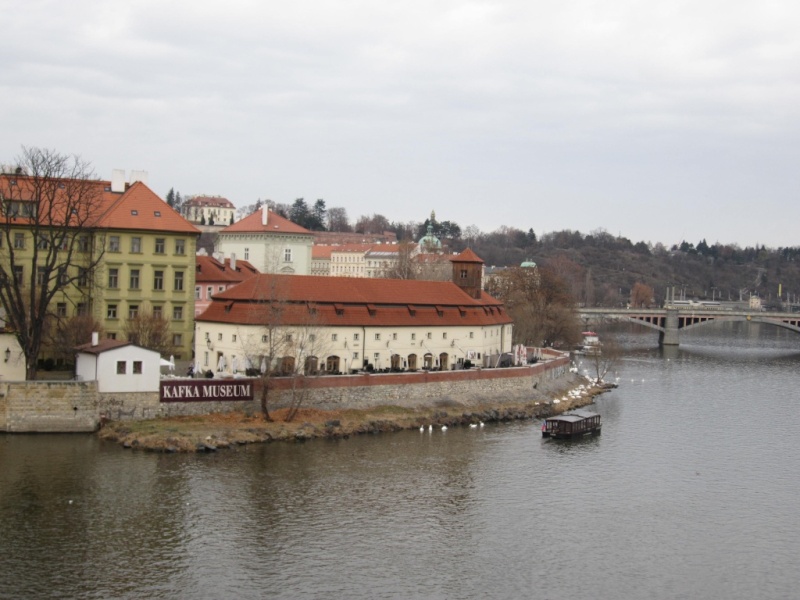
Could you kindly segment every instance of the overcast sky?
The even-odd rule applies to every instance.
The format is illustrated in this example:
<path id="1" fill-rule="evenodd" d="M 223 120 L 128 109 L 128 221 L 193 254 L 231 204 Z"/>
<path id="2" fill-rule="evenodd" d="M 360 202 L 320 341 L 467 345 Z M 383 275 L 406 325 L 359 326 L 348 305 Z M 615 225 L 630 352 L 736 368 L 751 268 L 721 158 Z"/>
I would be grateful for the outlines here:
<path id="1" fill-rule="evenodd" d="M 364 214 L 379 213 L 394 221 L 423 221 L 429 214 L 488 232 L 504 225 L 542 233 L 568 228 L 586 233 L 600 228 L 639 241 L 678 243 L 682 241 L 799 246 L 800 5 L 789 0 L 597 1 L 584 0 L 479 2 L 423 0 L 396 2 L 294 0 L 290 2 L 239 1 L 0 1 L 4 24 L 0 42 L 0 162 L 11 162 L 25 146 L 47 147 L 91 161 L 99 177 L 109 180 L 112 168 L 147 170 L 150 187 L 163 197 L 171 187 L 185 194 L 223 195 L 239 206 L 265 199 L 288 203 L 299 197 L 346 208 L 352 222 Z"/>

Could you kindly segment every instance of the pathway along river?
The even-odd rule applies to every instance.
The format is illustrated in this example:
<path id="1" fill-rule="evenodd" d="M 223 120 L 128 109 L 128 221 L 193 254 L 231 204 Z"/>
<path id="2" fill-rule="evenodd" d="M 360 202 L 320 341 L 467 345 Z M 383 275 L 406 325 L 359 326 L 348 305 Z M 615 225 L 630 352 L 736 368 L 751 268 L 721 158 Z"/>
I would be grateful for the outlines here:
<path id="1" fill-rule="evenodd" d="M 800 589 L 800 515 L 798 508 L 800 461 L 798 377 L 800 335 L 743 324 L 683 337 L 681 348 L 662 353 L 652 333 L 627 333 L 620 389 L 600 397 L 595 406 L 603 416 L 603 436 L 574 442 L 541 439 L 538 422 L 360 437 L 347 440 L 252 446 L 210 455 L 160 455 L 134 452 L 84 436 L 0 436 L 0 598 L 570 598 L 793 598 Z"/>

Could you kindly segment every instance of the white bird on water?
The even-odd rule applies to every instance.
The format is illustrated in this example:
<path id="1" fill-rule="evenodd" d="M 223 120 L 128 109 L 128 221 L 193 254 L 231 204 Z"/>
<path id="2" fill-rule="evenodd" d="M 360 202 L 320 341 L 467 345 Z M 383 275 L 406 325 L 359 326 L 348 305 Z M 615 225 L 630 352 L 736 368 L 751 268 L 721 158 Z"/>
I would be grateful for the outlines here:
<path id="1" fill-rule="evenodd" d="M 482 421 L 480 421 L 479 425 L 480 427 L 484 427 L 484 422 Z"/>
<path id="2" fill-rule="evenodd" d="M 424 429 L 424 425 L 421 425 L 419 430 L 421 431 L 419 432 L 424 432 L 425 428 Z"/>
<path id="3" fill-rule="evenodd" d="M 470 423 L 470 428 L 476 428 L 479 426 L 475 423 Z"/>
<path id="4" fill-rule="evenodd" d="M 432 424 L 430 424 L 428 430 L 430 432 L 434 431 L 433 430 L 433 428 Z"/>
<path id="5" fill-rule="evenodd" d="M 442 425 L 441 429 L 442 431 L 446 431 L 448 429 L 446 425 Z"/>

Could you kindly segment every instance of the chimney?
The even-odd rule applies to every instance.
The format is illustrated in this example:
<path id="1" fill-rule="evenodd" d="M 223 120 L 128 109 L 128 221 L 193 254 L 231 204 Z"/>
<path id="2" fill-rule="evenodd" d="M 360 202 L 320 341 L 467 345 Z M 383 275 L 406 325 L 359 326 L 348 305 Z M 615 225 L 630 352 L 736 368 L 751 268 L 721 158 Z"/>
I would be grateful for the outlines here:
<path id="1" fill-rule="evenodd" d="M 111 191 L 117 193 L 121 193 L 125 191 L 125 169 L 113 169 L 111 179 Z"/>
<path id="2" fill-rule="evenodd" d="M 91 346 L 94 347 L 98 345 L 99 343 L 99 333 L 97 332 L 92 332 L 91 342 Z"/>
<path id="3" fill-rule="evenodd" d="M 230 267 L 232 271 L 236 271 L 236 254 L 232 252 L 230 259 Z"/>
<path id="4" fill-rule="evenodd" d="M 136 182 L 141 182 L 147 185 L 148 179 L 148 172 L 144 170 L 132 170 L 130 174 L 130 183 L 131 185 Z"/>
<path id="5" fill-rule="evenodd" d="M 269 209 L 267 205 L 263 205 L 265 206 L 262 206 L 262 225 L 266 226 L 268 223 L 268 213 Z"/>

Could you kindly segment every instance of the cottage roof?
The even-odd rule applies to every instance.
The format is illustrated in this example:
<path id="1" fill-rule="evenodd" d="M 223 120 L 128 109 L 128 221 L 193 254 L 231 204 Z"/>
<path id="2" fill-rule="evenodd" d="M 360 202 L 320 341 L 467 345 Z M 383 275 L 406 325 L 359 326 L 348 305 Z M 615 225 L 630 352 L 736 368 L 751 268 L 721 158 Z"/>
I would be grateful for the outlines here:
<path id="1" fill-rule="evenodd" d="M 222 262 L 211 256 L 203 255 L 196 255 L 196 271 L 195 280 L 197 285 L 201 285 L 207 283 L 238 283 L 259 273 L 252 264 L 247 261 L 237 259 L 235 262 L 235 270 L 231 266 L 231 262 L 230 258 L 225 258 Z"/>
<path id="2" fill-rule="evenodd" d="M 74 348 L 76 351 L 85 353 L 98 355 L 104 352 L 131 345 L 133 345 L 132 342 L 124 340 L 105 339 L 99 341 L 96 345 L 92 345 L 92 343 L 88 343 L 80 345 Z"/>

